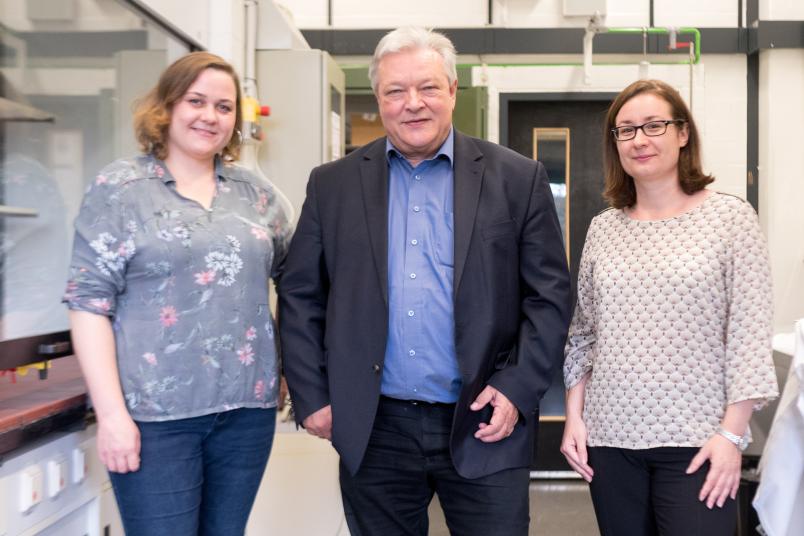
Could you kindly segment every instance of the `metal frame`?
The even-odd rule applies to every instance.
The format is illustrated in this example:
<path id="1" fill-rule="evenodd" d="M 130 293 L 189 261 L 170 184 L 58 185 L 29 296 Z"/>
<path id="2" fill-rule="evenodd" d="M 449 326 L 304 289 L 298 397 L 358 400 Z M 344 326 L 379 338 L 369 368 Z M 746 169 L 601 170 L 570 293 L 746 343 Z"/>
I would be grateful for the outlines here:
<path id="1" fill-rule="evenodd" d="M 189 47 L 190 51 L 194 51 L 203 50 L 203 46 L 198 41 L 188 34 L 183 32 L 170 24 L 168 20 L 163 17 L 141 0 L 121 0 L 121 2 L 129 7 L 134 11 L 148 19 L 161 29 L 177 40 L 182 41 Z"/>
<path id="2" fill-rule="evenodd" d="M 759 51 L 747 55 L 746 98 L 747 102 L 746 113 L 747 130 L 746 135 L 746 199 L 758 213 L 759 210 L 759 88 Z"/>
<path id="3" fill-rule="evenodd" d="M 565 127 L 533 127 L 533 160 L 539 160 L 538 152 L 539 140 L 539 134 L 557 135 L 556 140 L 560 136 L 565 145 L 565 171 L 563 179 L 566 190 L 564 202 L 564 220 L 565 226 L 564 245 L 566 254 L 567 262 L 570 263 L 570 192 L 571 170 L 571 133 L 569 128 Z M 546 141 L 551 138 L 547 138 Z"/>

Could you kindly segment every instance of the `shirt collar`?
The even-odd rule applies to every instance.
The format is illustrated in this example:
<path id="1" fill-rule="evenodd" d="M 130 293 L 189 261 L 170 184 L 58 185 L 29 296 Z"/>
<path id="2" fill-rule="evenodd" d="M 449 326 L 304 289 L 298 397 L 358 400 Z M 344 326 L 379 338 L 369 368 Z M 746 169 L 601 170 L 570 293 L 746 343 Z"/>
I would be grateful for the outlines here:
<path id="1" fill-rule="evenodd" d="M 435 160 L 442 156 L 446 157 L 450 163 L 450 165 L 453 165 L 454 146 L 454 130 L 451 126 L 448 136 L 444 142 L 433 157 L 426 160 Z M 395 147 L 388 137 L 386 137 L 386 158 L 389 163 L 392 155 L 406 160 L 399 150 Z"/>
<path id="2" fill-rule="evenodd" d="M 164 162 L 151 154 L 147 154 L 147 175 L 151 178 L 158 178 L 165 184 L 174 183 L 175 179 L 172 175 Z M 216 177 L 221 180 L 228 180 L 223 159 L 220 155 L 216 155 L 214 161 L 214 169 Z"/>

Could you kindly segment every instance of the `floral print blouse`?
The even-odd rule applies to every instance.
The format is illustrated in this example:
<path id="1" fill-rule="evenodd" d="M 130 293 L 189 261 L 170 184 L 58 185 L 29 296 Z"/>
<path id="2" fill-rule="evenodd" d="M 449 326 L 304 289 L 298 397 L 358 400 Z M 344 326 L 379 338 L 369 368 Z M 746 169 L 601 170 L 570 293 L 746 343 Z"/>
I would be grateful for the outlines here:
<path id="1" fill-rule="evenodd" d="M 75 225 L 75 238 L 65 301 L 69 308 L 109 316 L 113 322 L 120 379 L 128 410 L 136 421 L 159 421 L 186 418 L 244 407 L 275 407 L 279 383 L 275 331 L 269 308 L 269 277 L 278 277 L 277 268 L 286 253 L 292 229 L 272 186 L 237 165 L 216 163 L 217 192 L 209 209 L 180 195 L 165 164 L 151 155 L 144 155 L 116 161 L 104 168 L 87 191 Z"/>

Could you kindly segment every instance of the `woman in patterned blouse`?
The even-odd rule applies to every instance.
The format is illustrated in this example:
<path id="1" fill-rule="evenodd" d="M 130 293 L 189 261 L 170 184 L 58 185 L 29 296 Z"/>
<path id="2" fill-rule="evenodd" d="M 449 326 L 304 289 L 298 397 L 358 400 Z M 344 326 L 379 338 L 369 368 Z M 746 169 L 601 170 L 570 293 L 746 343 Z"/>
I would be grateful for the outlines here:
<path id="1" fill-rule="evenodd" d="M 98 423 L 97 453 L 110 472 L 126 533 L 145 535 L 242 534 L 262 476 L 273 440 L 278 383 L 273 321 L 270 314 L 268 283 L 286 252 L 291 230 L 274 187 L 232 163 L 239 153 L 240 91 L 236 72 L 223 59 L 203 51 L 182 57 L 166 69 L 155 88 L 136 105 L 135 131 L 145 154 L 113 162 L 99 173 L 87 192 L 76 222 L 71 274 L 64 299 L 70 310 L 73 342 L 90 391 Z"/>
<path id="2" fill-rule="evenodd" d="M 572 468 L 588 481 L 602 535 L 733 535 L 736 522 L 736 495 L 740 480 L 741 452 L 748 440 L 748 423 L 753 409 L 778 394 L 771 354 L 771 290 L 767 251 L 754 209 L 742 199 L 705 189 L 715 179 L 701 171 L 699 137 L 693 118 L 677 91 L 661 81 L 641 80 L 624 89 L 609 108 L 606 123 L 606 197 L 612 207 L 594 218 L 586 236 L 578 282 L 578 300 L 566 347 L 564 373 L 567 392 L 566 424 L 561 449 Z"/>

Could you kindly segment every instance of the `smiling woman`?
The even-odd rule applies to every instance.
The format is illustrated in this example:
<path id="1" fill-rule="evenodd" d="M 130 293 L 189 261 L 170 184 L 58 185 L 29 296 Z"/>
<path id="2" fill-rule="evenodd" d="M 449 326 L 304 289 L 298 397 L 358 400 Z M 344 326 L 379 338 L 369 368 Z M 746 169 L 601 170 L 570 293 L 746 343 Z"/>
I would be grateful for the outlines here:
<path id="1" fill-rule="evenodd" d="M 240 124 L 240 92 L 236 72 L 223 59 L 203 51 L 182 57 L 164 71 L 156 87 L 138 103 L 134 126 L 145 155 L 115 161 L 101 171 L 86 194 L 76 225 L 71 275 L 64 301 L 68 304 L 74 344 L 98 417 L 98 455 L 109 470 L 127 534 L 242 534 L 271 449 L 279 382 L 273 321 L 263 304 L 268 303 L 268 278 L 277 276 L 290 239 L 290 224 L 273 187 L 232 162 L 240 151 L 234 131 Z"/>
<path id="2" fill-rule="evenodd" d="M 231 140 L 236 118 L 235 103 L 237 99 L 236 95 L 235 82 L 229 74 L 219 70 L 206 68 L 198 77 L 179 101 L 173 105 L 172 116 L 167 139 L 168 151 L 166 162 L 170 168 L 170 161 L 179 158 L 188 158 L 208 162 L 214 159 L 215 154 L 221 152 Z"/>
<path id="3" fill-rule="evenodd" d="M 754 210 L 746 201 L 704 188 L 715 179 L 701 170 L 697 127 L 677 90 L 657 80 L 641 80 L 625 88 L 610 106 L 606 123 L 606 198 L 613 207 L 594 217 L 587 234 L 578 277 L 578 302 L 568 336 L 564 372 L 567 395 L 567 416 L 561 450 L 571 466 L 589 482 L 601 534 L 724 536 L 733 534 L 736 523 L 736 493 L 740 481 L 741 451 L 750 439 L 747 427 L 752 410 L 778 394 L 770 346 L 771 320 L 770 277 L 766 246 Z"/>
<path id="4" fill-rule="evenodd" d="M 233 68 L 220 57 L 204 52 L 196 52 L 185 56 L 177 61 L 163 73 L 158 84 L 144 97 L 138 102 L 134 120 L 134 126 L 137 138 L 143 151 L 164 160 L 168 154 L 168 140 L 179 133 L 171 130 L 176 107 L 186 100 L 194 100 L 196 106 L 212 97 L 226 100 L 221 106 L 228 109 L 234 119 L 229 135 L 220 152 L 225 159 L 236 160 L 239 154 L 239 140 L 231 136 L 232 132 L 241 128 L 242 119 L 240 110 L 237 105 L 241 99 L 240 87 Z M 214 90 L 219 94 L 206 96 L 202 91 Z"/>

